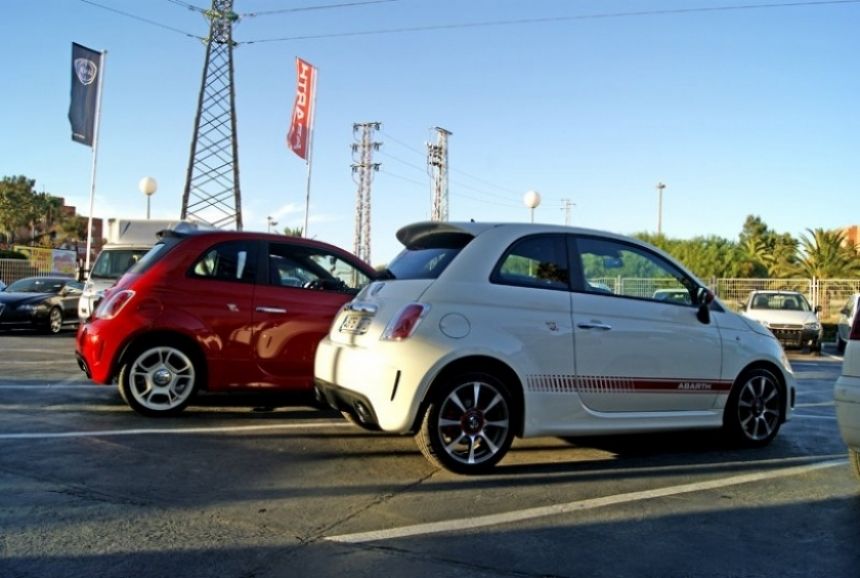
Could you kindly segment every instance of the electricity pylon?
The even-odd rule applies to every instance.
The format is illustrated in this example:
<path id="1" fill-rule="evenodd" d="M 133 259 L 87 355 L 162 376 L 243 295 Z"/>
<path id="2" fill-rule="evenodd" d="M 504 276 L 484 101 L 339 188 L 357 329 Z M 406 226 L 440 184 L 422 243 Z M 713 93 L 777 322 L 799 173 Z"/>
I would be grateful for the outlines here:
<path id="1" fill-rule="evenodd" d="M 439 127 L 435 127 L 437 134 L 437 144 L 427 143 L 428 155 L 427 159 L 428 171 L 431 177 L 432 194 L 431 203 L 431 221 L 447 222 L 449 218 L 448 187 L 448 149 L 447 140 L 451 132 Z"/>
<path id="2" fill-rule="evenodd" d="M 355 162 L 351 166 L 354 178 L 358 186 L 356 198 L 356 217 L 354 243 L 354 253 L 366 262 L 371 263 L 371 186 L 373 173 L 379 170 L 380 164 L 372 162 L 372 152 L 380 149 L 382 142 L 373 141 L 373 132 L 380 129 L 381 123 L 377 122 L 355 123 L 352 128 L 357 141 L 352 146 L 353 158 Z M 356 136 L 360 130 L 361 136 Z"/>
<path id="3" fill-rule="evenodd" d="M 206 55 L 185 186 L 182 203 L 181 218 L 201 221 L 219 228 L 229 228 L 242 229 L 242 221 L 236 129 L 232 26 L 238 19 L 238 15 L 232 11 L 233 0 L 212 0 L 212 8 L 204 14 L 211 21 L 209 37 L 206 42 Z"/>

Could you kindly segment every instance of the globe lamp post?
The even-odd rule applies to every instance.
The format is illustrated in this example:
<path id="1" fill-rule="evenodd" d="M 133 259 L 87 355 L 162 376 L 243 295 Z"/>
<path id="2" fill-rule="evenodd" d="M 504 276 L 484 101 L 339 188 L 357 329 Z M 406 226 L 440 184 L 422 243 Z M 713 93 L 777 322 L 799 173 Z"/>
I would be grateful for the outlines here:
<path id="1" fill-rule="evenodd" d="M 146 213 L 146 219 L 150 220 L 150 203 L 152 195 L 157 191 L 157 181 L 151 177 L 145 177 L 139 181 L 139 190 L 145 195 L 147 200 Z"/>
<path id="2" fill-rule="evenodd" d="M 534 209 L 540 205 L 541 199 L 540 195 L 537 191 L 531 190 L 524 194 L 523 201 L 526 207 L 530 209 L 530 218 L 532 223 L 534 223 Z"/>

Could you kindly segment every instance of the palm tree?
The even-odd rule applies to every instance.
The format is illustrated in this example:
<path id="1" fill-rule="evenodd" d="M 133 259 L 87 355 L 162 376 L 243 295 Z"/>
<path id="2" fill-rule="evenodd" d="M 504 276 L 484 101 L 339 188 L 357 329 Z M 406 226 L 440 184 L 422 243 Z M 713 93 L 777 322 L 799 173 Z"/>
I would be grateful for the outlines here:
<path id="1" fill-rule="evenodd" d="M 771 278 L 784 278 L 792 276 L 797 271 L 798 253 L 798 241 L 789 234 L 785 233 L 780 235 L 775 235 L 772 239 L 770 244 L 771 258 L 768 264 L 768 276 Z"/>
<path id="2" fill-rule="evenodd" d="M 801 249 L 802 255 L 798 263 L 798 269 L 800 273 L 808 277 L 829 278 L 845 278 L 853 276 L 860 272 L 860 259 L 854 247 L 847 246 L 845 236 L 842 231 L 827 231 L 820 228 L 815 229 L 807 229 L 809 236 L 803 235 L 801 239 Z"/>
<path id="3" fill-rule="evenodd" d="M 739 277 L 750 278 L 758 278 L 767 276 L 769 270 L 774 259 L 773 253 L 768 246 L 764 239 L 760 237 L 749 236 L 741 240 L 737 247 L 737 256 L 739 272 Z"/>

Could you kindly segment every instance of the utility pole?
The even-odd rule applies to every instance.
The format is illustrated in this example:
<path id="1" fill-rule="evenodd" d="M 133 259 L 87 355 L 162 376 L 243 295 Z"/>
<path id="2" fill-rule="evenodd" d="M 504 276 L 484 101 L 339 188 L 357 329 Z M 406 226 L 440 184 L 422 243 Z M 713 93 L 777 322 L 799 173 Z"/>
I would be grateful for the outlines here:
<path id="1" fill-rule="evenodd" d="M 431 199 L 431 221 L 447 222 L 449 218 L 448 187 L 448 150 L 447 139 L 452 133 L 441 127 L 435 127 L 437 134 L 437 144 L 427 143 L 427 158 L 428 172 L 431 178 L 432 195 Z"/>
<path id="2" fill-rule="evenodd" d="M 659 182 L 656 186 L 658 193 L 658 215 L 657 234 L 658 236 L 662 234 L 662 223 L 663 201 L 663 191 L 666 187 L 665 183 Z"/>
<path id="3" fill-rule="evenodd" d="M 186 181 L 182 201 L 181 218 L 198 220 L 220 228 L 231 228 L 242 229 L 242 222 L 236 130 L 235 97 L 232 50 L 234 45 L 232 38 L 232 24 L 238 20 L 238 15 L 232 11 L 233 0 L 212 0 L 212 8 L 203 14 L 211 21 L 209 37 L 206 42 L 206 54 Z"/>
<path id="4" fill-rule="evenodd" d="M 564 222 L 565 226 L 569 226 L 571 222 L 571 210 L 573 206 L 577 206 L 570 199 L 564 198 L 562 201 L 562 211 L 564 211 Z"/>
<path id="5" fill-rule="evenodd" d="M 354 253 L 367 263 L 371 263 L 371 186 L 373 173 L 379 170 L 380 164 L 372 162 L 372 153 L 379 150 L 383 143 L 373 140 L 373 133 L 381 129 L 381 122 L 367 122 L 353 124 L 353 134 L 356 141 L 352 146 L 353 162 L 351 166 L 354 180 L 357 184 L 354 248 Z"/>

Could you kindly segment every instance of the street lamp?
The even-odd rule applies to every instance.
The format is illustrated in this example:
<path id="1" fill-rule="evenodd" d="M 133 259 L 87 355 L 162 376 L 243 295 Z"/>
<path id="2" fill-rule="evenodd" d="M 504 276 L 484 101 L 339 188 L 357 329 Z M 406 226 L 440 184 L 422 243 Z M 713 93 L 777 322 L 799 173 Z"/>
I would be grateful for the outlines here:
<path id="1" fill-rule="evenodd" d="M 540 195 L 537 191 L 531 190 L 524 194 L 523 201 L 526 207 L 530 209 L 530 218 L 532 223 L 534 223 L 534 209 L 540 205 L 541 199 Z"/>
<path id="2" fill-rule="evenodd" d="M 147 220 L 150 219 L 150 204 L 151 196 L 157 191 L 157 181 L 151 177 L 145 177 L 139 181 L 139 190 L 146 196 L 147 200 L 146 216 Z"/>
<path id="3" fill-rule="evenodd" d="M 271 217 L 272 216 L 267 216 L 267 232 L 271 232 L 272 228 L 272 227 L 277 226 L 278 222 Z"/>
<path id="4" fill-rule="evenodd" d="M 663 191 L 666 187 L 665 183 L 659 182 L 656 186 L 658 193 L 658 215 L 657 234 L 658 236 L 662 234 L 662 222 L 663 200 Z"/>

